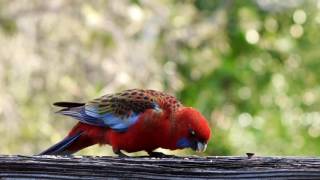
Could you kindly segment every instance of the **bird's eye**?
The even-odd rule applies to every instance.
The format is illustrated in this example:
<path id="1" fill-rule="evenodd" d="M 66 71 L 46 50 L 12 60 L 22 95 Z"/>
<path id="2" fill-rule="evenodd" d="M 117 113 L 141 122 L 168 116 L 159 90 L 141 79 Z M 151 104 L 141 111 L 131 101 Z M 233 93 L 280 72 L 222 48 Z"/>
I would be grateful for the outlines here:
<path id="1" fill-rule="evenodd" d="M 194 130 L 190 130 L 190 134 L 192 137 L 196 136 L 196 134 Z"/>

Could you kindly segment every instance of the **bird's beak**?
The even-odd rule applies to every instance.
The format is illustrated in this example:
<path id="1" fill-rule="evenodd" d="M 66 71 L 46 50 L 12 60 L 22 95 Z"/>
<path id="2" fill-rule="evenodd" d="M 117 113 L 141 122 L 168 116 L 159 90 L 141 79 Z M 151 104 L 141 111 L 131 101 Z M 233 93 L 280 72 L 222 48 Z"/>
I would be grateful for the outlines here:
<path id="1" fill-rule="evenodd" d="M 202 142 L 200 142 L 198 141 L 196 145 L 196 151 L 200 152 L 204 152 L 206 150 L 207 146 L 207 144 Z"/>

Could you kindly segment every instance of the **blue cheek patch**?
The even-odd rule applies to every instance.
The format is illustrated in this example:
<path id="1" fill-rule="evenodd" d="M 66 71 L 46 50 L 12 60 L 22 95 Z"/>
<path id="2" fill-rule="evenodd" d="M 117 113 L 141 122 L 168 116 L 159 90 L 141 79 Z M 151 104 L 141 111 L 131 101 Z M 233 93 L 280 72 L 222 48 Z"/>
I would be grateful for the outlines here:
<path id="1" fill-rule="evenodd" d="M 179 139 L 177 143 L 177 147 L 182 148 L 187 148 L 192 147 L 192 143 L 186 138 L 182 138 L 180 139 Z"/>

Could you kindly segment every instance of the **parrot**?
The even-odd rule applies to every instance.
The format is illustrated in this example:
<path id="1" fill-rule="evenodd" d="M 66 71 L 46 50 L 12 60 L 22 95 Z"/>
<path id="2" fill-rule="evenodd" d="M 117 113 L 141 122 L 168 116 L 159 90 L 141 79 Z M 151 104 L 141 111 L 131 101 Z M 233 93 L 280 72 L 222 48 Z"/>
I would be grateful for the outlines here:
<path id="1" fill-rule="evenodd" d="M 186 107 L 173 96 L 163 92 L 149 89 L 130 89 L 117 93 L 111 93 L 92 100 L 86 103 L 72 102 L 57 102 L 52 105 L 56 106 L 61 108 L 56 113 L 71 117 L 78 121 L 65 138 L 38 155 L 71 155 L 82 149 L 96 144 L 103 145 L 110 145 L 114 153 L 120 157 L 128 157 L 123 151 L 128 153 L 140 151 L 145 151 L 150 156 L 158 157 L 166 154 L 154 151 L 158 148 L 172 150 L 190 148 L 196 151 L 205 151 L 211 135 L 209 124 L 205 117 L 193 107 Z"/>

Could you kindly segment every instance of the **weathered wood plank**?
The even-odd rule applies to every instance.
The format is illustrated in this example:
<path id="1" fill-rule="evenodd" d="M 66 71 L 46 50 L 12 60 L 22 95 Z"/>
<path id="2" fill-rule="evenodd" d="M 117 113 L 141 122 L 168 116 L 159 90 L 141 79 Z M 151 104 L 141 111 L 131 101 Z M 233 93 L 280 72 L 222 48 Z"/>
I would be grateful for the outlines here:
<path id="1" fill-rule="evenodd" d="M 106 177 L 115 179 L 122 178 L 133 178 L 172 179 L 193 178 L 202 179 L 225 178 L 248 179 L 307 179 L 320 179 L 320 158 L 306 157 L 254 157 L 250 159 L 246 157 L 191 157 L 159 158 L 140 157 L 126 158 L 104 157 L 87 157 L 45 156 L 0 156 L 0 178 L 14 178 L 33 179 L 37 178 L 44 179 L 105 179 Z"/>

